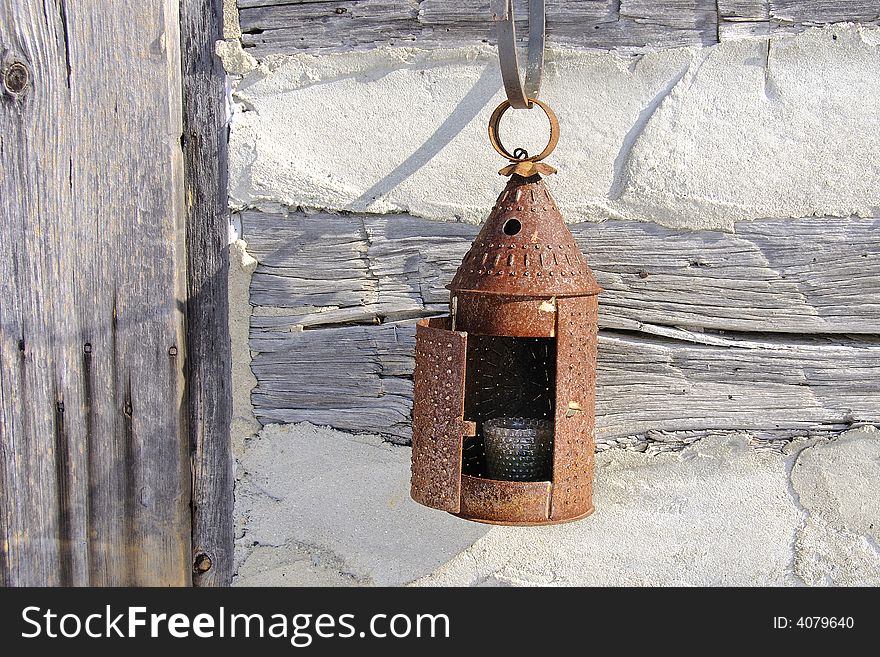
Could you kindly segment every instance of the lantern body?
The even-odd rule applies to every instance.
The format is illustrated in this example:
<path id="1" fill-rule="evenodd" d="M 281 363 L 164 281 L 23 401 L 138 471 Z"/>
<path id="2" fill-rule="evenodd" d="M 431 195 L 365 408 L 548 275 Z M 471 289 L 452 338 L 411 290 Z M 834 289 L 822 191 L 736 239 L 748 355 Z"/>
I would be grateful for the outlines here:
<path id="1" fill-rule="evenodd" d="M 540 176 L 525 178 L 513 175 L 451 282 L 450 316 L 420 321 L 417 327 L 413 425 L 412 498 L 421 503 L 474 521 L 519 525 L 548 524 L 578 519 L 591 513 L 594 457 L 594 411 L 597 334 L 597 295 L 601 290 Z M 510 481 L 487 477 L 483 424 L 491 419 L 515 417 L 553 422 L 549 477 L 538 481 Z"/>

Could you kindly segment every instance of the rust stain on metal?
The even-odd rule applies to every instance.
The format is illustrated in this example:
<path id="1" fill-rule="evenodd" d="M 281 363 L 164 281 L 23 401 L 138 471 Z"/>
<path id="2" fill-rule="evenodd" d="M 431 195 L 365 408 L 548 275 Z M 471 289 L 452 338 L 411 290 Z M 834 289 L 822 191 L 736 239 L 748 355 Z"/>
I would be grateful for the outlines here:
<path id="1" fill-rule="evenodd" d="M 550 481 L 523 482 L 490 480 L 463 474 L 462 481 L 462 501 L 459 517 L 486 522 L 502 522 L 514 524 L 523 524 L 546 523 L 549 518 L 549 510 L 551 486 Z"/>
<path id="2" fill-rule="evenodd" d="M 496 294 L 511 297 L 541 297 L 542 302 L 554 297 L 597 295 L 601 290 L 556 205 L 544 182 L 537 176 L 526 178 L 513 176 L 497 200 L 492 212 L 465 257 L 449 286 L 453 293 L 478 292 L 483 295 Z M 511 265 L 508 256 L 514 258 Z"/>
<path id="3" fill-rule="evenodd" d="M 552 337 L 556 328 L 555 314 L 541 311 L 541 304 L 546 302 L 546 298 L 529 298 L 462 292 L 457 295 L 456 328 L 473 334 L 486 335 L 507 335 L 519 337 Z"/>
<path id="4" fill-rule="evenodd" d="M 414 411 L 412 496 L 418 502 L 473 520 L 498 524 L 536 525 L 570 521 L 591 514 L 594 459 L 594 410 L 598 295 L 601 290 L 540 176 L 513 175 L 449 285 L 451 317 L 420 322 L 417 331 Z M 553 421 L 552 472 L 549 481 L 515 482 L 487 478 L 482 423 L 500 416 L 540 418 Z"/>
<path id="5" fill-rule="evenodd" d="M 428 506 L 454 513 L 459 511 L 463 435 L 474 430 L 473 423 L 466 423 L 463 418 L 465 365 L 467 340 L 465 334 L 448 330 L 448 320 L 444 319 L 420 320 L 417 326 L 416 339 L 416 363 L 414 377 L 414 396 L 411 495 L 414 500 Z"/>
<path id="6" fill-rule="evenodd" d="M 555 437 L 553 449 L 553 482 L 551 518 L 557 520 L 579 517 L 592 511 L 592 487 L 595 452 L 594 430 L 595 382 L 597 347 L 597 298 L 593 296 L 561 299 L 558 305 L 558 320 Z"/>

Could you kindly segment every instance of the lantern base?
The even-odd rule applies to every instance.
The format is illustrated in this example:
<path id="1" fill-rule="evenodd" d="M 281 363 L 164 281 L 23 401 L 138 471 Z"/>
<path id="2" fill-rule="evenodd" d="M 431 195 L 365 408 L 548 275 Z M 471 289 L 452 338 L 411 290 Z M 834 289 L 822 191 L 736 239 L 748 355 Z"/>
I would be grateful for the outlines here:
<path id="1" fill-rule="evenodd" d="M 589 493 L 590 485 L 585 483 L 588 494 L 581 505 L 574 507 L 568 507 L 569 514 L 564 517 L 552 517 L 551 508 L 552 481 L 521 481 L 495 480 L 463 474 L 461 478 L 460 498 L 458 509 L 445 509 L 460 518 L 488 524 L 514 526 L 542 526 L 577 520 L 592 513 L 593 505 Z"/>
<path id="2" fill-rule="evenodd" d="M 525 522 L 493 520 L 469 516 L 464 514 L 450 514 L 462 519 L 485 524 L 505 526 L 528 527 L 533 527 L 563 524 L 580 520 L 589 516 L 594 512 L 595 508 L 591 507 L 588 511 L 580 515 L 574 517 L 556 520 L 534 521 Z"/>

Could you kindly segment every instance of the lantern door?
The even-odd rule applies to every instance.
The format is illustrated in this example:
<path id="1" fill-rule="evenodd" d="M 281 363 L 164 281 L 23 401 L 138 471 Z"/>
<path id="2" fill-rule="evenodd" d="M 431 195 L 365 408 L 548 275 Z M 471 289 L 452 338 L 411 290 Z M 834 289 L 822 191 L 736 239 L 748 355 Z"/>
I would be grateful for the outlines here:
<path id="1" fill-rule="evenodd" d="M 416 366 L 414 376 L 414 388 L 411 497 L 416 501 L 427 506 L 453 513 L 459 513 L 461 502 L 462 457 L 464 436 L 474 434 L 474 423 L 464 421 L 465 377 L 467 346 L 467 333 L 449 330 L 449 317 L 418 321 L 416 333 Z"/>

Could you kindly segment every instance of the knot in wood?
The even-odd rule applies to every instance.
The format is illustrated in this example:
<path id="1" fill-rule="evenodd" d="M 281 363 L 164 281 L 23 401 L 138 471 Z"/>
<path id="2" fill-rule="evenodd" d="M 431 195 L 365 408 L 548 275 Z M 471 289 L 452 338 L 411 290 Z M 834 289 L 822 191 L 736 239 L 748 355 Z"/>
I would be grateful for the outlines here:
<path id="1" fill-rule="evenodd" d="M 16 94 L 20 94 L 27 86 L 29 82 L 29 71 L 25 64 L 21 62 L 14 62 L 5 69 L 3 76 L 3 82 L 4 86 L 9 93 Z"/>
<path id="2" fill-rule="evenodd" d="M 210 556 L 205 553 L 199 553 L 194 560 L 194 572 L 200 573 L 204 573 L 210 570 L 213 564 Z"/>

